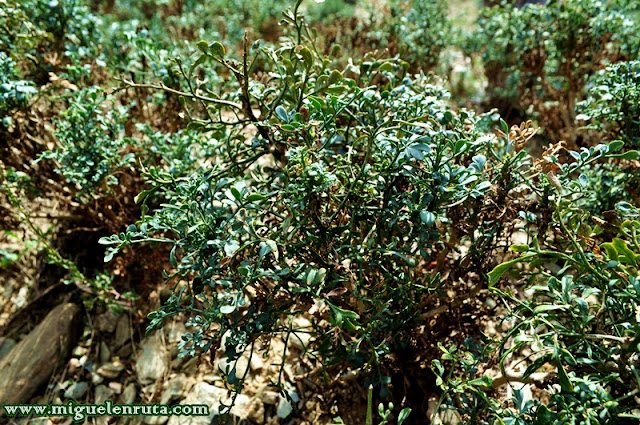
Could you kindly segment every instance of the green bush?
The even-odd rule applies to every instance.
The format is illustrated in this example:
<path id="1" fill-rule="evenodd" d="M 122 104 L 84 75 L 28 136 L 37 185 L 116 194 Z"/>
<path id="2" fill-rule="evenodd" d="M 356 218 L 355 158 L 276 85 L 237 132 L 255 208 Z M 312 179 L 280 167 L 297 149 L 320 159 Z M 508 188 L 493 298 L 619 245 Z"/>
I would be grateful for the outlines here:
<path id="1" fill-rule="evenodd" d="M 232 362 L 221 372 L 231 388 L 241 391 L 246 376 L 238 376 L 235 365 L 243 353 L 269 350 L 271 340 L 280 334 L 287 341 L 307 332 L 312 336 L 305 352 L 319 361 L 328 374 L 332 366 L 360 368 L 382 394 L 389 394 L 394 358 L 411 353 L 432 360 L 433 372 L 443 393 L 437 410 L 456 410 L 461 418 L 478 423 L 534 423 L 624 420 L 635 415 L 632 395 L 638 390 L 637 360 L 638 254 L 637 212 L 618 181 L 609 182 L 612 190 L 601 194 L 606 177 L 633 170 L 638 151 L 623 151 L 620 140 L 572 152 L 560 144 L 549 147 L 537 162 L 523 148 L 536 133 L 530 122 L 510 129 L 501 119 L 497 137 L 489 132 L 499 117 L 449 109 L 447 92 L 430 83 L 429 77 L 408 75 L 408 64 L 400 60 L 359 60 L 339 69 L 340 60 L 321 54 L 297 7 L 282 14 L 293 37 L 284 37 L 277 46 L 245 43 L 240 60 L 230 58 L 222 43 L 201 41 L 180 88 L 124 81 L 129 88 L 155 88 L 178 95 L 190 120 L 188 131 L 198 131 L 206 141 L 207 155 L 196 161 L 188 149 L 178 155 L 178 169 L 169 162 L 150 165 L 144 174 L 149 187 L 136 198 L 143 203 L 143 217 L 125 231 L 101 240 L 108 248 L 105 261 L 136 243 L 164 243 L 171 246 L 167 278 L 175 290 L 161 309 L 150 314 L 149 332 L 177 314 L 187 314 L 189 330 L 180 346 L 182 355 L 196 355 L 221 345 Z M 474 304 L 482 290 L 504 302 L 512 329 L 494 341 L 471 333 L 443 337 L 422 347 L 415 337 L 417 330 L 446 326 L 427 320 Z M 538 386 L 544 392 L 546 382 L 556 383 L 548 402 L 526 399 L 516 390 L 513 409 L 491 392 L 509 381 L 504 359 L 525 349 L 536 354 L 525 358 L 526 372 L 513 378 L 528 382 L 541 367 L 554 368 Z M 499 279 L 518 265 L 524 280 L 502 287 Z M 228 77 L 225 84 L 214 84 L 194 77 L 205 72 Z M 268 80 L 259 78 L 254 63 L 266 64 L 272 71 Z M 483 373 L 497 363 L 504 375 L 494 380 Z M 527 244 L 509 243 L 519 230 L 525 233 Z M 300 329 L 295 317 L 310 317 L 311 325 Z M 430 348 L 437 343 L 443 355 L 440 359 Z M 612 370 L 610 358 L 624 362 Z M 400 373 L 412 373 L 409 360 Z M 510 244 L 514 257 L 504 253 Z"/>
<path id="2" fill-rule="evenodd" d="M 589 127 L 607 131 L 612 137 L 621 139 L 632 146 L 640 146 L 640 61 L 634 61 L 630 62 L 623 62 L 609 66 L 601 72 L 595 75 L 590 85 L 589 94 L 586 100 L 578 105 L 578 109 L 582 113 L 575 118 L 578 120 L 594 120 Z"/>
<path id="3" fill-rule="evenodd" d="M 177 283 L 175 292 L 162 309 L 151 315 L 151 329 L 161 325 L 166 318 L 182 312 L 190 314 L 193 328 L 181 343 L 183 355 L 207 351 L 223 337 L 228 356 L 234 360 L 266 336 L 310 332 L 315 339 L 311 349 L 325 364 L 349 364 L 370 370 L 370 382 L 383 386 L 390 380 L 381 367 L 389 355 L 409 342 L 411 330 L 427 305 L 433 304 L 448 288 L 438 272 L 431 273 L 428 267 L 462 239 L 469 238 L 475 262 L 482 263 L 482 250 L 491 247 L 491 238 L 476 241 L 472 228 L 457 229 L 457 224 L 477 215 L 493 179 L 484 166 L 491 155 L 490 138 L 473 128 L 478 118 L 465 110 L 456 115 L 446 105 L 447 93 L 423 77 L 409 78 L 405 63 L 396 60 L 365 62 L 342 71 L 331 67 L 331 59 L 319 56 L 297 11 L 288 11 L 284 18 L 306 45 L 287 39 L 275 48 L 265 47 L 245 52 L 244 57 L 263 55 L 279 73 L 266 84 L 251 77 L 252 62 L 239 63 L 228 59 L 221 43 L 197 43 L 202 53 L 196 64 L 210 62 L 234 75 L 241 87 L 225 92 L 201 85 L 181 96 L 193 120 L 189 126 L 211 137 L 211 154 L 216 158 L 180 179 L 160 167 L 149 169 L 146 175 L 150 188 L 138 196 L 151 206 L 163 198 L 167 206 L 153 209 L 126 232 L 101 241 L 110 246 L 107 260 L 131 243 L 152 241 L 171 244 L 172 279 Z M 295 329 L 290 319 L 307 313 L 316 304 L 311 329 Z M 243 378 L 232 368 L 223 372 L 229 383 L 241 389 Z"/>
<path id="4" fill-rule="evenodd" d="M 637 315 L 640 299 L 640 276 L 638 267 L 640 256 L 639 210 L 627 202 L 617 203 L 615 211 L 586 212 L 584 208 L 589 202 L 584 193 L 590 191 L 587 175 L 596 162 L 634 161 L 640 156 L 637 151 L 620 152 L 623 142 L 618 141 L 571 153 L 572 161 L 564 163 L 559 161 L 559 148 L 547 151 L 543 162 L 533 170 L 532 176 L 546 171 L 545 178 L 527 180 L 527 184 L 542 196 L 541 205 L 525 217 L 528 222 L 522 230 L 527 234 L 528 243 L 510 246 L 516 256 L 488 272 L 489 290 L 504 302 L 509 311 L 503 319 L 511 324 L 507 333 L 494 341 L 484 340 L 484 346 L 472 345 L 463 349 L 446 348 L 441 360 L 434 360 L 434 371 L 439 377 L 439 384 L 444 391 L 441 402 L 472 417 L 485 418 L 481 423 L 633 423 L 638 420 L 637 403 L 632 399 L 640 384 L 637 361 L 640 348 L 637 337 L 640 324 Z M 526 400 L 520 390 L 514 392 L 513 408 L 507 408 L 485 392 L 510 381 L 533 384 L 549 394 L 549 403 L 543 403 L 540 398 Z M 477 377 L 477 370 L 483 366 L 491 355 L 498 359 L 502 374 L 497 378 Z M 526 369 L 520 374 L 505 370 L 506 359 L 514 355 L 522 356 Z M 521 278 L 522 285 L 499 285 L 500 279 L 509 271 Z M 456 379 L 448 378 L 443 362 L 465 372 Z"/>
<path id="5" fill-rule="evenodd" d="M 54 245 L 53 232 L 40 230 L 25 202 L 45 179 L 30 178 L 2 158 L 2 211 L 10 211 L 3 224 L 26 227 L 53 263 L 67 270 L 66 283 L 76 284 L 92 308 L 95 302 L 118 305 L 123 276 L 134 262 L 147 261 L 151 274 L 163 266 L 171 296 L 149 316 L 149 332 L 176 316 L 186 317 L 188 330 L 179 346 L 182 357 L 222 348 L 231 362 L 221 372 L 230 390 L 241 391 L 245 380 L 235 367 L 242 356 L 267 354 L 276 338 L 305 341 L 303 356 L 315 360 L 329 386 L 349 369 L 357 381 L 394 400 L 400 424 L 410 408 L 425 414 L 422 390 L 404 392 L 407 381 L 433 382 L 441 392 L 434 413 L 478 424 L 634 423 L 637 419 L 640 287 L 639 182 L 638 123 L 638 41 L 633 36 L 636 5 L 629 1 L 554 0 L 542 5 L 487 9 L 466 49 L 483 54 L 492 97 L 496 91 L 539 124 L 553 143 L 536 158 L 525 148 L 538 131 L 531 120 L 510 128 L 498 115 L 452 109 L 449 93 L 422 71 L 437 71 L 440 54 L 454 43 L 446 2 L 391 0 L 368 17 L 348 2 L 298 2 L 279 16 L 284 0 L 93 2 L 94 13 L 80 0 L 47 2 L 0 0 L 0 22 L 22 30 L 0 33 L 0 112 L 22 120 L 9 135 L 39 154 L 45 125 L 52 122 L 58 147 L 40 156 L 57 161 L 57 172 L 70 187 L 58 193 L 37 192 L 67 201 L 69 192 L 84 201 L 69 213 L 115 234 L 101 239 L 108 261 L 123 255 L 105 270 L 77 265 Z M 514 382 L 533 386 L 535 398 L 513 385 L 511 401 L 504 398 L 504 387 Z M 394 420 L 388 398 L 378 408 L 383 424 Z M 0 250 L 0 266 L 15 261 L 22 251 Z M 166 251 L 132 250 L 133 244 L 165 245 Z M 366 423 L 373 423 L 373 390 L 369 391 Z M 505 326 L 492 335 L 483 334 L 491 321 Z M 282 364 L 274 384 L 286 393 Z M 575 149 L 581 138 L 589 136 L 594 147 Z M 51 71 L 72 85 L 41 78 Z M 22 119 L 31 102 L 33 119 Z M 523 368 L 512 371 L 514 358 Z"/>
<path id="6" fill-rule="evenodd" d="M 528 4 L 521 8 L 510 5 L 497 6 L 485 9 L 478 24 L 480 29 L 471 36 L 467 50 L 482 53 L 489 85 L 489 93 L 495 101 L 500 98 L 506 99 L 511 107 L 530 117 L 537 119 L 551 141 L 567 140 L 573 147 L 579 138 L 576 116 L 576 106 L 586 95 L 585 87 L 590 76 L 608 63 L 630 58 L 638 58 L 639 46 L 636 35 L 637 21 L 633 21 L 631 11 L 637 7 L 634 2 L 623 0 L 592 1 L 588 0 L 551 0 L 546 5 Z"/>
<path id="7" fill-rule="evenodd" d="M 58 162 L 57 171 L 79 188 L 79 196 L 86 197 L 99 190 L 101 185 L 114 185 L 118 183 L 115 171 L 132 164 L 133 153 L 127 151 L 129 146 L 133 144 L 131 140 L 124 136 L 124 123 L 127 110 L 114 104 L 115 100 L 104 95 L 99 87 L 91 87 L 69 95 L 68 101 L 70 105 L 55 122 L 56 132 L 60 147 L 54 151 L 46 151 L 40 158 L 52 159 Z"/>
<path id="8" fill-rule="evenodd" d="M 7 128 L 11 125 L 11 119 L 8 113 L 12 110 L 25 107 L 28 103 L 30 96 L 38 92 L 31 82 L 18 79 L 14 70 L 15 62 L 8 57 L 4 52 L 0 52 L 0 115 L 2 118 L 2 125 Z"/>

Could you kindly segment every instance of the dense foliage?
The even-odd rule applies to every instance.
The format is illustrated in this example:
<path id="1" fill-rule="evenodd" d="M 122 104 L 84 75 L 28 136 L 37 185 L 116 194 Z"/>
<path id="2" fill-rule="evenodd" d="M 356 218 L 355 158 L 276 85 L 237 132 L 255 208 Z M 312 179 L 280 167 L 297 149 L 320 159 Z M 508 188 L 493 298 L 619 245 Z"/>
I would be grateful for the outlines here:
<path id="1" fill-rule="evenodd" d="M 427 412 L 426 392 L 438 395 L 429 420 L 434 424 L 447 414 L 466 424 L 629 423 L 637 422 L 640 385 L 640 164 L 637 149 L 640 138 L 640 77 L 637 4 L 626 0 L 558 0 L 521 6 L 506 2 L 483 10 L 474 30 L 456 28 L 445 1 L 313 2 L 274 0 L 101 2 L 0 0 L 0 39 L 0 223 L 8 239 L 24 230 L 24 251 L 0 248 L 0 270 L 10 270 L 30 248 L 44 248 L 50 262 L 65 270 L 64 282 L 79 289 L 88 309 L 105 304 L 117 309 L 134 301 L 146 282 L 125 277 L 132 264 L 148 263 L 168 291 L 162 306 L 148 315 L 148 333 L 176 318 L 185 319 L 188 330 L 179 346 L 182 356 L 198 356 L 222 348 L 230 362 L 220 372 L 231 390 L 241 392 L 247 377 L 236 369 L 241 357 L 264 355 L 276 339 L 304 341 L 304 356 L 318 362 L 317 385 L 330 385 L 351 373 L 380 399 L 424 415 L 399 413 L 398 423 L 420 421 Z M 442 59 L 461 51 L 482 63 L 487 77 L 486 110 L 473 110 L 473 101 L 454 102 L 440 77 L 453 66 Z M 80 260 L 65 244 L 60 220 L 44 230 L 34 210 L 40 199 L 56 200 L 83 230 L 97 258 Z M 379 411 L 384 424 L 393 419 L 393 404 Z M 287 395 L 280 364 L 275 387 Z M 368 391 L 367 423 L 371 423 L 372 393 Z"/>
<path id="2" fill-rule="evenodd" d="M 508 5 L 486 9 L 479 23 L 480 30 L 470 36 L 467 48 L 470 52 L 481 52 L 494 102 L 507 102 L 502 108 L 506 110 L 513 109 L 538 120 L 551 140 L 565 140 L 572 144 L 581 140 L 576 121 L 576 104 L 585 98 L 588 79 L 602 67 L 609 63 L 638 57 L 640 45 L 636 39 L 637 21 L 632 20 L 633 8 L 637 8 L 637 2 L 622 0 L 593 1 L 564 0 L 552 0 L 544 4 L 527 4 L 522 7 Z"/>

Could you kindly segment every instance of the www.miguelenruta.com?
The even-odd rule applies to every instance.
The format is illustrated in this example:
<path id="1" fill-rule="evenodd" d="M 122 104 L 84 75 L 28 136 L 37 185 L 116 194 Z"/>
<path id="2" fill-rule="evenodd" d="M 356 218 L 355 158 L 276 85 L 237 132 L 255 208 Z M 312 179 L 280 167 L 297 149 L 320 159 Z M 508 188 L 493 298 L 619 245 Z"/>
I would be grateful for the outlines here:
<path id="1" fill-rule="evenodd" d="M 102 404 L 78 404 L 72 401 L 65 404 L 48 405 L 44 404 L 6 404 L 1 406 L 7 417 L 71 417 L 74 422 L 80 422 L 92 417 L 109 416 L 113 417 L 124 416 L 209 416 L 209 405 L 190 404 L 169 406 L 161 404 L 114 404 L 109 399 Z"/>

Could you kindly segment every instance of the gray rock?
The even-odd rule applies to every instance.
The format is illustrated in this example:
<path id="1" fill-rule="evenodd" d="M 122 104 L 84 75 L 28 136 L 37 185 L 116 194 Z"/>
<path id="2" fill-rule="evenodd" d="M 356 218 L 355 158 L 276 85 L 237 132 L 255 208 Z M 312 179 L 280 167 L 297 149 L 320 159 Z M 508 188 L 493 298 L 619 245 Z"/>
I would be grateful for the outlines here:
<path id="1" fill-rule="evenodd" d="M 187 331 L 186 327 L 181 321 L 175 321 L 165 327 L 164 331 L 166 336 L 167 343 L 170 349 L 172 358 L 176 359 L 179 353 L 178 343 L 182 341 L 182 337 Z"/>
<path id="2" fill-rule="evenodd" d="M 80 358 L 84 356 L 88 353 L 88 349 L 85 347 L 81 346 L 78 346 L 74 347 L 72 352 L 73 356 Z"/>
<path id="3" fill-rule="evenodd" d="M 227 390 L 202 382 L 198 382 L 192 389 L 186 397 L 180 404 L 205 404 L 209 406 L 209 416 L 171 416 L 168 423 L 170 425 L 209 425 L 212 421 L 213 417 L 219 415 L 221 406 L 221 401 L 226 404 L 230 404 L 230 399 L 227 395 Z M 250 411 L 251 411 L 252 399 L 245 395 L 241 394 L 237 396 L 235 405 L 231 410 L 231 414 L 240 419 L 247 419 Z"/>
<path id="4" fill-rule="evenodd" d="M 68 362 L 68 357 L 75 341 L 81 309 L 72 303 L 59 305 L 50 312 L 41 323 L 14 347 L 7 356 L 0 360 L 0 404 L 25 404 L 39 388 L 47 383 L 54 372 Z"/>
<path id="5" fill-rule="evenodd" d="M 146 339 L 139 348 L 140 353 L 137 361 L 135 367 L 138 379 L 141 384 L 148 384 L 154 382 L 165 375 L 168 371 L 170 360 L 169 356 L 160 338 L 160 333 L 155 333 L 154 335 Z"/>
<path id="6" fill-rule="evenodd" d="M 13 340 L 8 338 L 0 337 L 0 360 L 7 356 L 11 350 L 16 344 L 17 343 Z"/>
<path id="7" fill-rule="evenodd" d="M 92 384 L 97 385 L 102 383 L 103 381 L 104 383 L 104 377 L 94 372 L 95 373 L 91 373 L 91 380 Z"/>
<path id="8" fill-rule="evenodd" d="M 122 391 L 122 384 L 118 382 L 110 382 L 108 385 L 109 388 L 113 390 L 116 394 L 120 394 Z"/>
<path id="9" fill-rule="evenodd" d="M 145 416 L 147 417 L 143 417 L 143 423 L 147 424 L 148 425 L 162 425 L 166 423 L 169 419 L 169 417 L 167 416 Z"/>
<path id="10" fill-rule="evenodd" d="M 160 404 L 170 404 L 172 401 L 180 399 L 184 395 L 188 382 L 185 374 L 178 374 L 168 382 L 166 387 L 161 398 Z"/>
<path id="11" fill-rule="evenodd" d="M 221 371 L 225 373 L 229 373 L 235 366 L 236 370 L 235 375 L 242 378 L 249 367 L 248 351 L 242 356 L 235 360 L 231 360 L 225 357 L 219 359 L 216 363 L 216 372 Z"/>
<path id="12" fill-rule="evenodd" d="M 133 383 L 129 383 L 125 388 L 122 393 L 121 399 L 123 404 L 132 404 L 134 403 L 136 399 L 137 393 L 136 385 Z"/>
<path id="13" fill-rule="evenodd" d="M 292 402 L 298 402 L 300 399 L 296 391 L 292 388 L 288 388 L 287 392 L 292 401 L 283 396 L 279 394 L 279 400 L 277 408 L 277 414 L 279 418 L 287 418 L 291 414 L 293 410 L 293 406 Z"/>
<path id="14" fill-rule="evenodd" d="M 116 348 L 123 346 L 131 337 L 131 328 L 128 315 L 124 314 L 120 316 L 117 322 L 115 331 L 114 346 Z"/>
<path id="15" fill-rule="evenodd" d="M 104 385 L 100 385 L 96 387 L 95 392 L 95 397 L 93 403 L 98 404 L 102 404 L 105 400 L 112 399 L 115 393 L 112 389 Z"/>
<path id="16" fill-rule="evenodd" d="M 113 333 L 116 327 L 118 319 L 118 313 L 112 310 L 106 310 L 105 312 L 97 316 L 96 321 L 96 326 L 100 331 L 109 333 Z"/>
<path id="17" fill-rule="evenodd" d="M 111 357 L 111 352 L 107 345 L 103 340 L 100 344 L 99 356 L 100 360 L 101 363 L 105 363 L 109 361 Z"/>
<path id="18" fill-rule="evenodd" d="M 71 399 L 77 401 L 83 398 L 86 394 L 88 390 L 89 386 L 87 382 L 77 382 L 72 385 L 65 391 L 64 396 L 67 399 Z"/>
<path id="19" fill-rule="evenodd" d="M 97 373 L 105 377 L 110 379 L 114 379 L 118 377 L 120 373 L 124 370 L 125 366 L 118 360 L 108 363 L 104 364 L 98 368 Z"/>
<path id="20" fill-rule="evenodd" d="M 279 396 L 278 392 L 272 391 L 267 390 L 265 386 L 265 389 L 259 393 L 259 397 L 260 399 L 264 404 L 275 405 L 277 404 L 279 400 Z"/>

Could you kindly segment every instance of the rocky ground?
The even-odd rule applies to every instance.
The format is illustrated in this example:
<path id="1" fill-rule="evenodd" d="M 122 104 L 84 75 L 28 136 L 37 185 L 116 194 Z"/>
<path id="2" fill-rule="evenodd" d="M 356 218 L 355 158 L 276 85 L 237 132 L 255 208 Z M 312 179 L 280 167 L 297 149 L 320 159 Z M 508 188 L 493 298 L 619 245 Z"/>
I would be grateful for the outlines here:
<path id="1" fill-rule="evenodd" d="M 72 400 L 78 403 L 102 403 L 106 400 L 124 404 L 208 404 L 212 416 L 220 412 L 221 404 L 231 401 L 219 371 L 225 369 L 229 362 L 222 351 L 199 357 L 178 357 L 178 345 L 181 336 L 186 330 L 180 319 L 145 337 L 134 323 L 138 320 L 131 312 L 106 310 L 96 315 L 84 314 L 77 305 L 66 303 L 56 307 L 32 331 L 16 340 L 4 337 L 0 341 L 0 403 L 62 404 Z M 251 356 L 248 352 L 238 360 L 236 367 L 239 375 L 248 374 L 245 389 L 237 398 L 231 413 L 236 419 L 258 424 L 269 423 L 287 423 L 295 416 L 292 411 L 303 409 L 310 423 L 317 423 L 328 412 L 320 394 L 312 392 L 313 382 L 303 377 L 316 366 L 299 358 L 308 341 L 307 333 L 289 335 L 285 362 L 282 358 L 285 346 L 283 337 L 273 341 L 267 352 L 259 345 Z M 211 417 L 175 417 L 94 418 L 91 423 L 156 424 L 210 424 Z M 71 418 L 15 419 L 15 423 L 72 424 Z M 288 391 L 288 398 L 278 392 L 271 384 L 280 377 Z M 297 325 L 304 328 L 305 322 Z"/>

